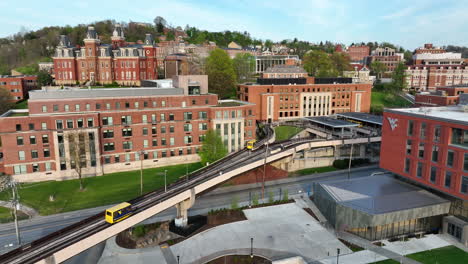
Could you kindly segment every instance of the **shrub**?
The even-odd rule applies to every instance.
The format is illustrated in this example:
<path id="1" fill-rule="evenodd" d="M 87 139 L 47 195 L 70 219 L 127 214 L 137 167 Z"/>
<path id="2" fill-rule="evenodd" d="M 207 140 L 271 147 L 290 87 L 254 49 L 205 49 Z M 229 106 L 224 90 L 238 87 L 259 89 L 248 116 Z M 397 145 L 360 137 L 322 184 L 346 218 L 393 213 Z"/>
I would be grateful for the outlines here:
<path id="1" fill-rule="evenodd" d="M 235 210 L 239 208 L 238 200 L 237 197 L 233 197 L 232 201 L 231 202 L 231 209 Z"/>
<path id="2" fill-rule="evenodd" d="M 257 194 L 253 194 L 252 200 L 252 204 L 255 206 L 256 206 L 260 203 L 259 202 Z"/>
<path id="3" fill-rule="evenodd" d="M 139 238 L 144 236 L 146 233 L 146 226 L 144 225 L 137 225 L 139 226 L 135 226 L 132 233 L 135 237 Z"/>
<path id="4" fill-rule="evenodd" d="M 286 188 L 283 193 L 283 201 L 285 201 L 289 200 L 288 194 L 288 190 Z"/>
<path id="5" fill-rule="evenodd" d="M 270 191 L 268 194 L 269 196 L 269 200 L 268 198 L 269 203 L 273 203 L 274 201 L 274 196 L 273 192 Z"/>

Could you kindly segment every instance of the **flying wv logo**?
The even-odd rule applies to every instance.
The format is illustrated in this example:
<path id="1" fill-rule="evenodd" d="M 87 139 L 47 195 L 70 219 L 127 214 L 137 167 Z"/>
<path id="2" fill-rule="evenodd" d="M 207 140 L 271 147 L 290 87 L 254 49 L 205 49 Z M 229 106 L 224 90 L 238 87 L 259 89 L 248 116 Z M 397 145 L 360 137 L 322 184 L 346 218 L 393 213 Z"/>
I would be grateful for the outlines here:
<path id="1" fill-rule="evenodd" d="M 392 131 L 398 126 L 397 121 L 398 123 L 398 119 L 396 118 L 387 117 L 388 120 L 391 127 Z"/>

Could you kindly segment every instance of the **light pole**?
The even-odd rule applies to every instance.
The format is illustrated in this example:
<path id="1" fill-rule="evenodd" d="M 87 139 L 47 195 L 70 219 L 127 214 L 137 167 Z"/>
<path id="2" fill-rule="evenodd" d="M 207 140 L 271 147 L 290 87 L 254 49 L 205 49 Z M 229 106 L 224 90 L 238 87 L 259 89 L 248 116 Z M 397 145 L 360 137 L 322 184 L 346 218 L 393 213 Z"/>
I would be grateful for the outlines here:
<path id="1" fill-rule="evenodd" d="M 337 250 L 337 262 L 336 263 L 338 264 L 339 260 L 340 249 L 338 247 Z"/>
<path id="2" fill-rule="evenodd" d="M 350 180 L 350 173 L 352 158 L 353 148 L 353 144 L 351 144 L 351 148 L 349 161 L 348 168 L 348 180 Z"/>
<path id="3" fill-rule="evenodd" d="M 164 180 L 165 192 L 167 192 L 167 170 L 165 170 L 164 176 Z"/>
<path id="4" fill-rule="evenodd" d="M 253 258 L 253 238 L 251 238 L 251 248 L 250 257 Z"/>
<path id="5" fill-rule="evenodd" d="M 180 262 L 180 257 L 181 256 L 177 255 L 177 263 L 179 264 Z"/>
<path id="6" fill-rule="evenodd" d="M 143 193 L 143 158 L 145 157 L 142 157 L 146 152 L 142 150 L 141 150 L 137 152 L 140 156 L 140 195 L 144 194 Z"/>
<path id="7" fill-rule="evenodd" d="M 21 239 L 19 231 L 19 227 L 17 215 L 17 211 L 19 204 L 19 195 L 17 191 L 17 189 L 16 182 L 13 181 L 9 184 L 11 184 L 13 196 L 12 201 L 12 203 L 14 211 L 15 229 L 17 238 L 18 245 L 21 245 Z"/>
<path id="8" fill-rule="evenodd" d="M 263 170 L 262 185 L 262 200 L 264 197 L 265 181 L 266 171 L 266 167 L 268 152 L 268 142 L 266 143 L 264 164 Z"/>

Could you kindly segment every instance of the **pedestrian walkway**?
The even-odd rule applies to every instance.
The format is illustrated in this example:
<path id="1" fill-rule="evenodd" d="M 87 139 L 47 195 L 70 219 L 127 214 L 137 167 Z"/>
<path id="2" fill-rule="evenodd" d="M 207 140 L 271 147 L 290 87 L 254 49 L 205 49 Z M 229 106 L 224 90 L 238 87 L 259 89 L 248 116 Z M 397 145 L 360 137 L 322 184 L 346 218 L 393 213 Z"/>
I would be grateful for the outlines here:
<path id="1" fill-rule="evenodd" d="M 311 210 L 318 219 L 320 223 L 325 225 L 328 221 L 325 217 L 311 200 L 307 197 L 305 197 L 298 199 L 296 198 L 295 200 L 297 205 L 304 206 L 301 208 L 307 208 L 311 209 Z"/>
<path id="2" fill-rule="evenodd" d="M 20 204 L 20 208 L 19 210 L 23 212 L 29 216 L 31 218 L 39 215 L 39 213 L 33 208 L 27 206 L 23 204 Z M 13 208 L 13 206 L 11 202 L 7 201 L 0 201 L 0 206 L 8 208 Z"/>
<path id="3" fill-rule="evenodd" d="M 164 243 L 164 244 L 160 246 L 161 251 L 167 264 L 178 264 L 178 262 L 176 258 L 173 253 L 168 244 Z"/>
<path id="4" fill-rule="evenodd" d="M 372 251 L 377 254 L 383 256 L 387 258 L 392 259 L 401 263 L 410 264 L 416 264 L 420 263 L 416 261 L 405 257 L 400 254 L 383 247 L 377 246 L 373 244 L 369 241 L 347 232 L 338 232 L 337 234 L 339 238 L 340 238 L 348 242 L 366 249 Z"/>
<path id="5" fill-rule="evenodd" d="M 464 252 L 468 252 L 468 247 L 464 245 L 457 240 L 451 236 L 447 234 L 440 234 L 439 237 L 450 244 L 455 246 L 460 249 L 466 251 Z"/>

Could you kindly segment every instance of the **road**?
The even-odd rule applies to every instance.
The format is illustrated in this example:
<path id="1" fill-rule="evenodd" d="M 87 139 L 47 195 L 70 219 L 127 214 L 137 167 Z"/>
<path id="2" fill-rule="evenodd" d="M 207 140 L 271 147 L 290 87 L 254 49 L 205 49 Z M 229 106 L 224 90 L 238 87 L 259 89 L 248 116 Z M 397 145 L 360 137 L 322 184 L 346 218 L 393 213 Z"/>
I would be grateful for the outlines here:
<path id="1" fill-rule="evenodd" d="M 25 220 L 20 222 L 20 226 L 22 243 L 27 243 L 99 212 L 110 206 L 99 207 L 72 212 L 48 216 L 37 217 L 30 220 Z M 189 214 L 193 215 L 205 212 L 209 209 L 229 207 L 234 199 L 241 203 L 248 203 L 250 195 L 257 192 L 257 197 L 261 197 L 261 184 L 249 184 L 250 185 L 224 187 L 216 189 L 197 198 L 194 207 L 190 209 Z M 266 183 L 265 199 L 271 191 L 277 199 L 280 193 L 287 189 L 289 194 L 305 193 L 310 191 L 312 183 L 325 180 L 345 179 L 347 176 L 347 171 L 338 171 L 291 178 Z M 9 223 L 0 225 L 0 254 L 12 249 L 8 245 L 16 245 L 16 236 L 13 223 Z M 370 167 L 353 169 L 351 173 L 351 178 L 368 176 L 373 173 L 383 171 L 375 166 Z M 175 208 L 171 208 L 145 221 L 146 222 L 163 221 L 175 218 L 176 212 Z"/>

